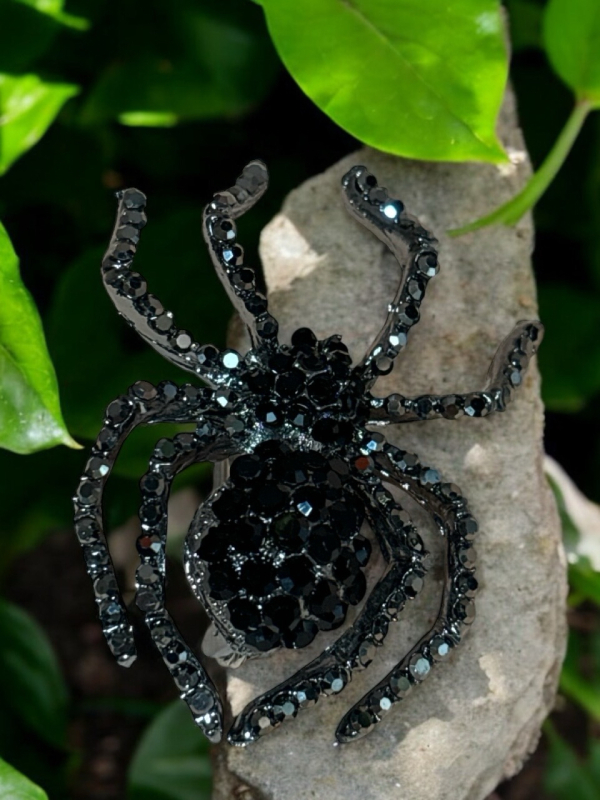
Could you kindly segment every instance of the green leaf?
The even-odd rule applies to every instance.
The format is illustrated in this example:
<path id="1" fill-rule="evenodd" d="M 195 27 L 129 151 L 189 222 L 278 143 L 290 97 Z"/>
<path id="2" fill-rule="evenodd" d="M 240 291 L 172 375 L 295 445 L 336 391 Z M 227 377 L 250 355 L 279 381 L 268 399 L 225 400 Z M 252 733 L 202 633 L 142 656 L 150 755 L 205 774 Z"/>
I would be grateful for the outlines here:
<path id="1" fill-rule="evenodd" d="M 52 19 L 60 24 L 82 31 L 89 29 L 89 21 L 85 18 L 67 13 L 64 9 L 64 0 L 17 0 L 15 1 L 34 9 L 41 14 L 47 15 Z"/>
<path id="2" fill-rule="evenodd" d="M 542 388 L 544 401 L 548 408 L 554 411 L 572 412 L 580 410 L 600 389 L 600 298 L 592 292 L 577 289 L 565 283 L 548 283 L 540 287 L 540 315 L 546 326 L 544 343 L 539 352 L 539 362 L 543 379 Z"/>
<path id="3" fill-rule="evenodd" d="M 544 778 L 544 790 L 557 800 L 596 800 L 600 795 L 600 783 L 587 764 L 581 762 L 574 750 L 559 736 L 551 725 L 547 722 L 544 727 L 549 745 L 548 761 Z"/>
<path id="4" fill-rule="evenodd" d="M 291 10 L 288 0 L 262 0 L 270 32 L 281 58 L 304 92 L 333 120 L 358 139 L 378 149 L 413 158 L 456 161 L 477 160 L 496 162 L 507 160 L 495 134 L 495 124 L 505 86 L 508 68 L 500 6 L 496 0 L 454 0 L 445 4 L 435 0 L 297 0 Z"/>
<path id="5" fill-rule="evenodd" d="M 126 48 L 121 57 L 110 63 L 91 93 L 82 114 L 82 120 L 88 124 L 111 118 L 130 126 L 161 127 L 171 126 L 181 121 L 240 116 L 256 106 L 270 88 L 279 67 L 267 35 L 257 24 L 261 12 L 236 3 L 224 10 L 215 2 L 194 3 L 182 0 L 175 10 L 151 2 L 147 18 L 152 26 L 150 30 L 143 20 L 136 19 L 132 25 Z M 159 28 L 160 38 L 155 37 Z"/>
<path id="6" fill-rule="evenodd" d="M 175 701 L 161 712 L 146 730 L 131 763 L 128 780 L 128 800 L 210 800 L 211 768 L 208 752 L 209 744 L 195 724 L 186 705 L 181 701 Z"/>
<path id="7" fill-rule="evenodd" d="M 78 446 L 69 435 L 61 415 L 56 377 L 47 349 L 41 322 L 33 300 L 20 279 L 18 260 L 6 231 L 0 223 L 0 446 L 18 453 L 28 453 L 62 443 L 72 447 Z"/>
<path id="8" fill-rule="evenodd" d="M 583 599 L 590 600 L 600 607 L 600 573 L 595 571 L 591 563 L 587 557 L 580 557 L 576 562 L 569 565 L 569 582 L 572 589 Z M 600 709 L 600 694 L 598 698 Z"/>
<path id="9" fill-rule="evenodd" d="M 509 18 L 511 46 L 514 51 L 531 48 L 542 47 L 542 30 L 543 10 L 541 6 L 533 0 L 507 0 L 506 4 Z"/>
<path id="10" fill-rule="evenodd" d="M 575 92 L 579 98 L 584 98 L 592 102 L 595 106 L 600 107 L 600 3 L 596 0 L 550 0 L 545 12 L 543 30 L 544 44 L 552 65 L 558 74 Z"/>
<path id="11" fill-rule="evenodd" d="M 0 599 L 0 640 L 2 644 L 0 651 L 0 707 L 7 707 L 12 710 L 33 730 L 44 740 L 61 749 L 65 744 L 67 714 L 67 691 L 54 653 L 44 633 L 35 621 L 21 609 Z"/>
<path id="12" fill-rule="evenodd" d="M 30 781 L 24 776 L 11 767 L 8 763 L 0 759 L 0 800 L 47 800 L 47 796 L 45 792 Z"/>
<path id="13" fill-rule="evenodd" d="M 37 143 L 51 124 L 66 101 L 79 91 L 77 85 L 62 83 L 47 83 L 34 74 L 19 76 L 0 74 L 0 176 L 4 173 L 16 159 Z"/>

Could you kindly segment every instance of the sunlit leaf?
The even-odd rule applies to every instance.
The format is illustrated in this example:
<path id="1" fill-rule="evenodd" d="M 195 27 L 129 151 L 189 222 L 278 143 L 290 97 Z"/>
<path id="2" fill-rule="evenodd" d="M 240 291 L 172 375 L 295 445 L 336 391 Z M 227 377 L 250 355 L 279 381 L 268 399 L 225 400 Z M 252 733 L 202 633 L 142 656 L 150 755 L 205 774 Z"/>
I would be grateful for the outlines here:
<path id="1" fill-rule="evenodd" d="M 18 453 L 28 453 L 62 443 L 77 447 L 67 431 L 60 410 L 57 381 L 47 348 L 40 319 L 32 298 L 20 279 L 18 260 L 6 231 L 0 223 L 0 446 Z"/>
<path id="2" fill-rule="evenodd" d="M 57 22 L 74 29 L 83 31 L 89 29 L 89 22 L 85 18 L 68 13 L 64 9 L 64 0 L 12 0 L 18 2 L 33 8 L 40 13 L 48 16 Z"/>
<path id="3" fill-rule="evenodd" d="M 210 800 L 211 770 L 208 752 L 209 744 L 195 724 L 186 705 L 180 701 L 176 701 L 163 710 L 150 725 L 144 734 L 131 763 L 128 779 L 128 800 Z"/>
<path id="4" fill-rule="evenodd" d="M 600 3 L 596 0 L 550 0 L 545 12 L 543 31 L 545 47 L 553 67 L 559 75 L 581 98 L 585 97 L 600 106 Z"/>
<path id="5" fill-rule="evenodd" d="M 0 600 L 0 640 L 2 644 L 0 651 L 0 707 L 9 707 L 33 730 L 46 741 L 58 747 L 63 747 L 65 743 L 67 696 L 65 684 L 53 651 L 43 631 L 33 619 L 22 610 L 4 600 Z"/>
<path id="6" fill-rule="evenodd" d="M 0 800 L 47 800 L 47 796 L 45 792 L 20 773 L 11 767 L 7 762 L 0 759 Z"/>
<path id="7" fill-rule="evenodd" d="M 297 0 L 292 8 L 287 0 L 262 0 L 270 32 L 281 58 L 304 92 L 339 125 L 363 142 L 382 150 L 413 158 L 460 161 L 468 160 L 501 161 L 506 157 L 495 135 L 496 117 L 501 104 L 508 69 L 500 4 L 494 0 L 454 0 L 445 4 L 435 0 L 344 0 Z"/>
<path id="8" fill-rule="evenodd" d="M 0 74 L 0 175 L 4 173 L 16 159 L 36 144 L 52 123 L 66 101 L 78 93 L 78 87 L 72 84 L 44 82 L 39 76 L 32 74 L 20 76 Z"/>

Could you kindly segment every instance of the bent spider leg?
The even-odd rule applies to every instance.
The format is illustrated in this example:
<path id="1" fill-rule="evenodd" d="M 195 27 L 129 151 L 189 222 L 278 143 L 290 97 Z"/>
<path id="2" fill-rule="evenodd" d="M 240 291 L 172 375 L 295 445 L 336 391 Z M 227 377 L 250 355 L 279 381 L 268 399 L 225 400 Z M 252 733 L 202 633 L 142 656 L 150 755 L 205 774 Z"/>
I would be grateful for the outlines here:
<path id="1" fill-rule="evenodd" d="M 371 508 L 369 514 L 371 524 L 385 544 L 390 554 L 391 567 L 375 586 L 356 621 L 339 639 L 291 677 L 249 703 L 235 720 L 228 735 L 228 742 L 243 747 L 279 726 L 283 721 L 295 718 L 298 712 L 315 704 L 319 698 L 339 694 L 350 681 L 354 670 L 366 669 L 373 660 L 376 648 L 384 643 L 390 622 L 396 620 L 407 600 L 415 597 L 422 586 L 425 570 L 422 559 L 425 554 L 422 542 L 408 515 L 394 500 L 381 484 L 377 484 L 370 492 Z"/>
<path id="2" fill-rule="evenodd" d="M 203 231 L 215 269 L 233 304 L 247 326 L 253 349 L 262 343 L 274 344 L 277 339 L 278 323 L 267 311 L 268 306 L 266 297 L 255 290 L 255 271 L 244 264 L 244 250 L 236 241 L 237 234 L 234 220 L 252 207 L 266 191 L 268 184 L 268 172 L 264 163 L 256 159 L 247 165 L 232 187 L 225 191 L 216 193 L 204 212 Z"/>
<path id="3" fill-rule="evenodd" d="M 406 398 L 398 394 L 392 394 L 385 398 L 372 398 L 369 423 L 384 424 L 418 421 L 443 417 L 447 419 L 455 419 L 461 416 L 482 417 L 497 411 L 504 411 L 511 400 L 513 391 L 521 385 L 525 371 L 531 358 L 536 352 L 543 337 L 544 327 L 539 321 L 520 321 L 499 346 L 490 366 L 485 387 L 481 391 L 462 394 L 452 394 L 441 396 L 425 395 L 414 398 Z"/>
<path id="4" fill-rule="evenodd" d="M 182 433 L 171 439 L 162 439 L 157 444 L 147 472 L 141 480 L 142 500 L 140 515 L 143 530 L 137 543 L 141 561 L 136 574 L 137 591 L 136 603 L 142 612 L 152 638 L 181 694 L 181 698 L 187 703 L 196 724 L 212 743 L 220 741 L 222 733 L 223 710 L 216 688 L 193 651 L 185 642 L 165 607 L 165 585 L 166 581 L 165 554 L 168 515 L 167 506 L 172 483 L 176 475 L 192 464 L 215 459 L 218 450 L 221 458 L 223 444 L 213 430 L 212 434 L 204 434 L 201 439 L 196 433 Z"/>
<path id="5" fill-rule="evenodd" d="M 337 742 L 346 743 L 367 735 L 390 709 L 392 705 L 404 698 L 412 689 L 423 681 L 436 663 L 444 660 L 459 643 L 475 615 L 473 599 L 478 584 L 474 576 L 475 552 L 472 546 L 472 540 L 477 530 L 477 523 L 470 513 L 458 487 L 452 484 L 441 483 L 437 471 L 419 464 L 415 457 L 406 460 L 406 453 L 389 444 L 377 461 L 380 477 L 399 486 L 429 511 L 446 542 L 446 572 L 440 609 L 435 624 L 404 657 L 393 670 L 348 711 L 336 729 Z"/>
<path id="6" fill-rule="evenodd" d="M 73 499 L 75 511 L 75 529 L 84 554 L 87 571 L 92 579 L 104 635 L 111 651 L 121 666 L 129 666 L 136 659 L 136 650 L 132 631 L 119 591 L 103 531 L 102 499 L 105 485 L 124 440 L 135 427 L 142 424 L 185 421 L 192 419 L 203 401 L 203 390 L 190 385 L 180 387 L 170 382 L 165 382 L 156 387 L 145 381 L 134 383 L 127 393 L 112 401 L 107 408 L 104 421 Z"/>
<path id="7" fill-rule="evenodd" d="M 231 356 L 227 360 L 227 352 L 222 354 L 212 345 L 200 346 L 187 331 L 178 329 L 175 325 L 172 313 L 166 310 L 156 297 L 148 293 L 146 282 L 142 276 L 131 269 L 133 259 L 136 252 L 141 230 L 147 222 L 145 211 L 146 196 L 137 189 L 127 189 L 116 193 L 119 203 L 113 235 L 102 262 L 102 278 L 106 289 L 118 312 L 137 332 L 147 342 L 163 356 L 180 367 L 194 373 L 212 386 L 226 381 L 234 364 Z"/>
<path id="8" fill-rule="evenodd" d="M 392 372 L 395 358 L 406 344 L 409 330 L 419 319 L 419 307 L 425 293 L 428 282 L 439 270 L 436 247 L 437 241 L 415 218 L 406 213 L 403 202 L 389 198 L 386 190 L 378 185 L 376 178 L 363 166 L 355 166 L 342 178 L 343 192 L 347 207 L 356 219 L 388 246 L 401 266 L 400 281 L 395 296 L 389 306 L 387 318 L 383 327 L 355 372 L 370 387 L 379 376 Z"/>

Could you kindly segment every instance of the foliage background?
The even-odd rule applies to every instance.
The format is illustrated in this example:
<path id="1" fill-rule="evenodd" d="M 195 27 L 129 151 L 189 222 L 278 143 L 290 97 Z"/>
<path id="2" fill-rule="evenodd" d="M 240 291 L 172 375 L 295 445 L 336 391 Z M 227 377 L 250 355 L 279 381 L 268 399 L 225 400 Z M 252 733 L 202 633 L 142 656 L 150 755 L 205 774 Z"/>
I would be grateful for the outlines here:
<path id="1" fill-rule="evenodd" d="M 0 216 L 21 263 L 21 275 L 41 314 L 48 347 L 57 375 L 66 430 L 86 448 L 96 435 L 106 403 L 137 379 L 178 379 L 177 372 L 137 340 L 116 315 L 99 280 L 98 266 L 114 217 L 114 189 L 138 185 L 150 198 L 151 223 L 144 235 L 143 271 L 155 291 L 200 341 L 223 344 L 230 308 L 209 264 L 200 233 L 201 204 L 248 160 L 259 156 L 269 163 L 273 184 L 268 194 L 242 227 L 250 251 L 286 192 L 360 144 L 313 104 L 288 74 L 273 47 L 261 8 L 246 0 L 127 1 L 70 0 L 67 11 L 60 0 L 0 0 Z M 164 705 L 175 695 L 148 651 L 125 677 L 108 659 L 100 639 L 91 592 L 71 529 L 71 495 L 84 461 L 81 451 L 60 447 L 25 456 L 0 449 L 2 506 L 0 580 L 0 797 L 4 797 L 49 798 L 184 800 L 207 797 L 211 771 L 206 749 L 180 705 Z M 591 498 L 600 501 L 600 118 L 591 114 L 565 164 L 535 210 L 537 240 L 534 261 L 547 335 L 540 356 L 547 413 L 546 447 Z M 588 564 L 573 559 L 572 638 L 563 680 L 564 697 L 539 750 L 521 775 L 497 790 L 499 798 L 600 798 L 600 614 L 600 580 Z M 525 136 L 535 166 L 541 164 L 571 111 L 573 95 L 555 73 L 542 47 L 543 0 L 510 0 L 513 81 Z M 119 526 L 137 511 L 137 482 L 157 433 L 139 432 L 119 460 L 107 503 L 109 528 Z M 177 572 L 170 593 L 185 632 L 197 635 L 197 623 Z M 330 106 L 327 113 L 366 140 L 371 134 Z M 26 94 L 38 98 L 32 110 L 21 106 L 14 79 L 25 77 Z M 275 36 L 277 2 L 264 0 L 265 7 Z M 56 442 L 66 438 L 58 410 Z M 279 47 L 288 67 L 296 56 Z M 11 328 L 19 337 L 20 316 L 14 316 Z M 193 479 L 202 486 L 208 476 L 200 470 Z M 17 109 L 15 124 L 7 122 L 11 108 Z M 374 78 L 366 74 L 365 92 Z"/>

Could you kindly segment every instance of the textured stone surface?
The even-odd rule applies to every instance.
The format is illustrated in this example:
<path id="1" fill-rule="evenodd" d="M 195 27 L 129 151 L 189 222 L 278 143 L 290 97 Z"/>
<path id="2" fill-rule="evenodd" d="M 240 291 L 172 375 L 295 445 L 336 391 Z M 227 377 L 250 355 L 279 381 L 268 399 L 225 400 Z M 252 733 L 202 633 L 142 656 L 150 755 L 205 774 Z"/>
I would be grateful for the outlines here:
<path id="1" fill-rule="evenodd" d="M 534 363 L 508 412 L 488 418 L 420 422 L 388 429 L 389 440 L 415 452 L 463 489 L 480 524 L 477 619 L 463 645 L 365 739 L 336 749 L 332 746 L 334 729 L 346 709 L 376 683 L 429 627 L 439 606 L 440 576 L 434 567 L 422 595 L 407 607 L 369 669 L 357 675 L 340 696 L 324 700 L 246 750 L 221 746 L 216 762 L 215 797 L 350 800 L 481 800 L 504 778 L 515 773 L 536 744 L 541 722 L 551 708 L 564 647 L 564 566 L 556 510 L 543 473 L 541 438 L 543 421 L 537 369 Z M 377 384 L 376 393 L 399 391 L 407 395 L 480 389 L 496 346 L 517 320 L 537 316 L 531 264 L 532 230 L 528 217 L 514 229 L 492 228 L 454 240 L 443 233 L 488 211 L 517 191 L 530 171 L 509 99 L 500 126 L 500 135 L 519 163 L 508 170 L 482 164 L 434 164 L 402 160 L 368 150 L 355 153 L 291 193 L 279 214 L 263 232 L 262 255 L 273 311 L 280 321 L 282 338 L 288 338 L 296 327 L 309 324 L 320 337 L 340 332 L 358 359 L 379 329 L 398 278 L 398 266 L 381 244 L 347 215 L 340 198 L 340 178 L 352 164 L 363 163 L 440 239 L 440 274 L 430 283 L 421 318 L 392 374 Z M 303 653 L 285 652 L 229 672 L 228 691 L 235 712 L 251 697 L 287 677 L 324 645 L 320 638 Z M 439 555 L 441 546 L 430 531 L 427 545 Z"/>

